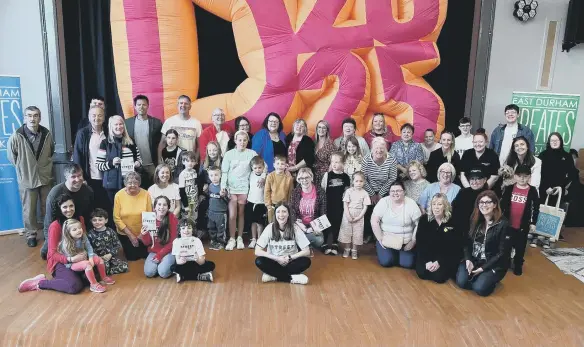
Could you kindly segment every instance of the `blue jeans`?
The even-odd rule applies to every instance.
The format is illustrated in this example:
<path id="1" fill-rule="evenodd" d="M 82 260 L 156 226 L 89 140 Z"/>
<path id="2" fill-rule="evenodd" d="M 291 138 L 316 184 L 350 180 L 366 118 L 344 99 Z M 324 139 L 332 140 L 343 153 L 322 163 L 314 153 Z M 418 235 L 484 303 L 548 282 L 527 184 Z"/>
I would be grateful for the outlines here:
<path id="1" fill-rule="evenodd" d="M 392 248 L 384 248 L 377 240 L 376 245 L 376 250 L 379 264 L 384 267 L 390 267 L 398 265 L 404 268 L 414 268 L 415 264 L 415 250 L 413 249 L 409 251 L 390 249 Z"/>
<path id="2" fill-rule="evenodd" d="M 497 284 L 502 280 L 506 273 L 504 272 L 501 274 L 496 273 L 492 270 L 487 270 L 471 279 L 466 268 L 466 262 L 464 262 L 459 265 L 456 277 L 456 284 L 463 289 L 472 290 L 480 296 L 489 296 L 495 289 Z"/>
<path id="3" fill-rule="evenodd" d="M 162 278 L 167 278 L 171 276 L 172 272 L 171 268 L 175 263 L 175 256 L 170 253 L 163 257 L 163 259 L 158 264 L 153 261 L 153 259 L 156 254 L 154 253 L 149 253 L 144 265 L 144 272 L 146 276 L 150 278 L 158 275 Z"/>
<path id="4" fill-rule="evenodd" d="M 307 233 L 305 234 L 310 243 L 310 246 L 314 247 L 312 248 L 317 248 L 321 247 L 324 243 L 324 235 L 320 234 L 317 236 L 313 233 Z"/>

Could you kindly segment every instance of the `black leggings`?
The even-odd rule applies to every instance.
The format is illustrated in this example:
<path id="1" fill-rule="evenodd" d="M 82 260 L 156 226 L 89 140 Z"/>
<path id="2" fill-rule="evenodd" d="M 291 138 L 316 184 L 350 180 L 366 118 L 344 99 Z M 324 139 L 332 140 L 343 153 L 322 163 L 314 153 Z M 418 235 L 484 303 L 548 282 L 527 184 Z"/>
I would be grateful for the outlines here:
<path id="1" fill-rule="evenodd" d="M 510 232 L 512 247 L 515 248 L 515 254 L 513 259 L 514 265 L 520 267 L 523 265 L 528 236 L 528 230 L 529 229 L 525 230 L 510 228 L 512 231 Z"/>
<path id="2" fill-rule="evenodd" d="M 181 281 L 192 280 L 197 280 L 199 274 L 208 272 L 212 272 L 215 268 L 215 264 L 210 261 L 206 261 L 204 264 L 200 265 L 194 261 L 188 261 L 184 264 L 180 265 L 177 264 L 173 265 L 172 271 L 180 275 Z"/>
<path id="3" fill-rule="evenodd" d="M 141 259 L 147 259 L 148 255 L 147 247 L 141 242 L 143 241 L 138 240 L 139 244 L 138 247 L 134 247 L 130 240 L 128 236 L 117 234 L 124 251 L 125 256 L 128 261 L 135 261 Z"/>
<path id="4" fill-rule="evenodd" d="M 337 244 L 344 210 L 342 204 L 339 210 L 339 206 L 331 207 L 327 207 L 327 212 L 328 210 L 327 217 L 332 226 L 323 230 L 324 238 L 324 244 Z M 330 236 L 328 235 L 332 235 L 332 240 L 329 240 Z"/>
<path id="5" fill-rule="evenodd" d="M 295 259 L 291 261 L 285 266 L 280 265 L 278 262 L 269 258 L 260 256 L 256 258 L 255 263 L 256 265 L 262 272 L 274 277 L 279 281 L 284 282 L 291 282 L 291 275 L 299 274 L 305 271 L 310 267 L 311 263 L 310 258 L 306 257 L 302 257 Z"/>
<path id="6" fill-rule="evenodd" d="M 418 258 L 416 262 L 416 272 L 419 278 L 425 280 L 429 280 L 433 281 L 437 283 L 445 283 L 449 278 L 453 278 L 456 272 L 456 268 L 454 268 L 450 265 L 441 265 L 437 271 L 431 272 L 426 269 L 426 261 Z"/>

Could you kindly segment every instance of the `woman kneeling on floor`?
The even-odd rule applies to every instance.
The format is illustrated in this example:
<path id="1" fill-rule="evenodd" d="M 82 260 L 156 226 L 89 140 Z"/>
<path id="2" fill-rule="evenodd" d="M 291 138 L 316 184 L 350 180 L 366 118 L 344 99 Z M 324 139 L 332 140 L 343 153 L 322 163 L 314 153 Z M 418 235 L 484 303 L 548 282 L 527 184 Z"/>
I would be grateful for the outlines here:
<path id="1" fill-rule="evenodd" d="M 460 230 L 456 230 L 451 220 L 452 210 L 447 198 L 445 194 L 436 193 L 431 200 L 430 207 L 425 215 L 420 218 L 416 235 L 417 246 L 416 269 L 417 274 L 420 279 L 430 280 L 440 283 L 446 282 L 449 278 L 453 278 L 455 274 L 462 255 L 462 235 Z"/>
<path id="2" fill-rule="evenodd" d="M 459 265 L 456 277 L 456 283 L 460 288 L 472 290 L 481 296 L 488 296 L 494 291 L 496 286 L 504 277 L 509 267 L 510 257 L 510 238 L 508 221 L 502 215 L 498 197 L 493 191 L 488 190 L 479 194 L 475 203 L 475 208 L 471 218 L 471 228 L 466 240 L 464 250 L 464 262 Z"/>
<path id="3" fill-rule="evenodd" d="M 284 282 L 289 282 L 293 284 L 308 284 L 308 277 L 302 273 L 311 266 L 309 242 L 303 231 L 292 222 L 289 208 L 286 204 L 280 203 L 275 207 L 275 222 L 268 225 L 263 232 L 257 241 L 255 252 L 256 258 L 255 263 L 258 268 L 263 272 L 262 281 L 267 282 L 277 281 Z"/>
<path id="4" fill-rule="evenodd" d="M 177 229 L 178 221 L 174 214 L 169 210 L 170 204 L 170 200 L 165 196 L 158 196 L 154 202 L 154 211 L 156 215 L 156 232 L 151 235 L 149 230 L 144 226 L 142 226 L 140 238 L 144 245 L 148 247 L 148 255 L 145 261 L 144 268 L 144 272 L 147 277 L 154 277 L 158 275 L 163 278 L 171 277 L 172 273 L 171 268 L 175 261 L 175 257 L 171 253 L 173 242 L 177 236 Z"/>

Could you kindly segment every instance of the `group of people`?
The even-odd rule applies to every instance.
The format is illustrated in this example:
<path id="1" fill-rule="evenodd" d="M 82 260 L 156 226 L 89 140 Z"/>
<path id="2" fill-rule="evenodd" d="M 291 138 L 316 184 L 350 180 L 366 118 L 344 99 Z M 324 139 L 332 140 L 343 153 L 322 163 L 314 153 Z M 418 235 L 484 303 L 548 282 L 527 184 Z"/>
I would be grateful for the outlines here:
<path id="1" fill-rule="evenodd" d="M 226 124 L 224 110 L 214 109 L 211 125 L 203 130 L 200 122 L 190 115 L 191 99 L 187 96 L 178 97 L 178 114 L 162 122 L 148 114 L 149 98 L 140 94 L 134 98 L 136 116 L 124 120 L 120 115 L 106 119 L 103 98 L 92 99 L 86 125 L 77 131 L 72 162 L 64 170 L 65 182 L 50 189 L 53 144 L 50 132 L 40 125 L 40 110 L 32 105 L 25 110 L 25 124 L 9 139 L 8 156 L 17 168 L 28 246 L 36 247 L 36 203 L 40 200 L 44 215 L 45 244 L 40 252 L 53 279 L 40 275 L 22 282 L 19 291 L 51 289 L 67 293 L 78 293 L 88 281 L 93 292 L 102 292 L 114 282 L 111 275 L 128 271 L 128 261 L 145 259 L 144 272 L 147 277 L 175 275 L 178 282 L 186 280 L 212 281 L 215 264 L 208 260 L 200 237 L 208 237 L 210 250 L 246 249 L 243 234 L 249 232 L 248 248 L 254 249 L 263 282 L 280 281 L 306 285 L 313 248 L 327 254 L 358 259 L 359 247 L 372 238 L 375 242 L 378 261 L 383 267 L 399 266 L 415 269 L 419 277 L 441 283 L 453 277 L 461 288 L 472 289 L 480 295 L 490 295 L 510 267 L 516 275 L 521 275 L 528 235 L 534 231 L 541 198 L 567 188 L 577 173 L 571 156 L 563 149 L 562 135 L 551 133 L 545 151 L 535 158 L 533 132 L 516 121 L 520 109 L 515 105 L 505 107 L 506 123 L 494 129 L 489 142 L 484 130 L 472 135 L 469 118 L 460 119 L 460 137 L 443 130 L 437 144 L 434 129 L 426 130 L 423 143 L 413 142 L 414 126 L 408 123 L 401 126 L 401 138 L 395 139 L 382 114 L 375 114 L 364 138 L 356 135 L 356 122 L 349 117 L 342 122 L 342 136 L 333 140 L 328 121 L 320 120 L 311 139 L 305 120 L 297 119 L 286 136 L 279 114 L 268 113 L 259 131 L 252 135 L 250 121 L 243 116 L 235 118 L 235 130 Z M 195 238 L 195 255 L 184 256 L 174 251 L 183 238 Z M 157 229 L 152 233 L 143 223 L 143 212 L 155 212 Z"/>

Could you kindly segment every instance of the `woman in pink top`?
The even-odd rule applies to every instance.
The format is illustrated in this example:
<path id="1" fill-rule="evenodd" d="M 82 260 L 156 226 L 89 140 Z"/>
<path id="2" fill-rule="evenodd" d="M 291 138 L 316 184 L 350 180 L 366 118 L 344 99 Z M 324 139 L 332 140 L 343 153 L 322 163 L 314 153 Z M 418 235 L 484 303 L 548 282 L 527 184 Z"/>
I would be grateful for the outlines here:
<path id="1" fill-rule="evenodd" d="M 325 242 L 322 233 L 315 233 L 311 227 L 310 222 L 318 218 L 326 213 L 326 194 L 323 189 L 313 183 L 314 177 L 311 170 L 307 168 L 303 168 L 298 171 L 296 179 L 299 184 L 292 193 L 291 200 L 291 211 L 292 219 L 306 235 L 313 247 L 319 247 Z"/>

